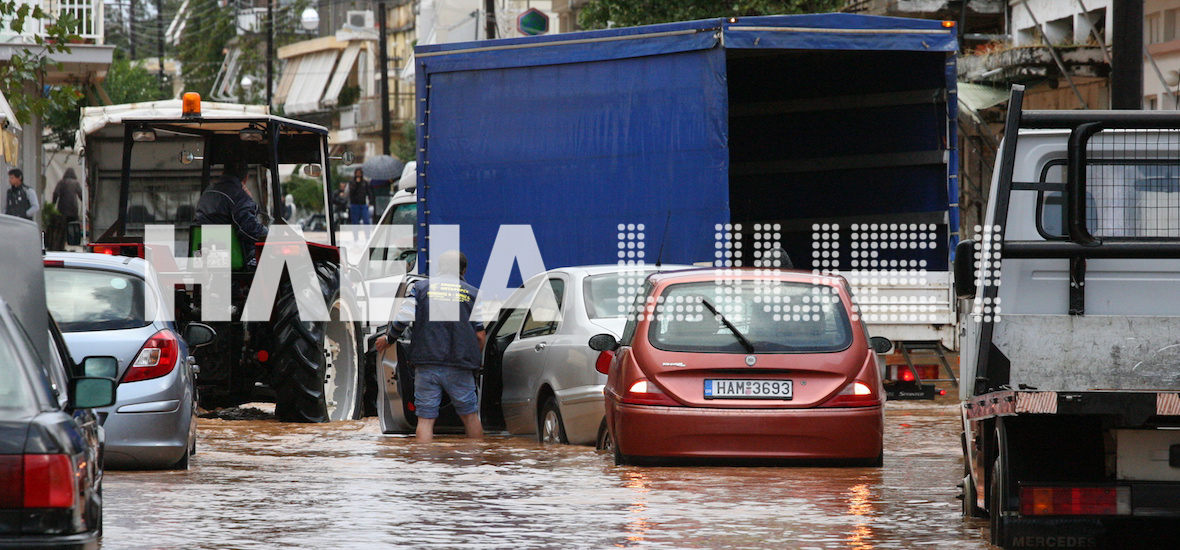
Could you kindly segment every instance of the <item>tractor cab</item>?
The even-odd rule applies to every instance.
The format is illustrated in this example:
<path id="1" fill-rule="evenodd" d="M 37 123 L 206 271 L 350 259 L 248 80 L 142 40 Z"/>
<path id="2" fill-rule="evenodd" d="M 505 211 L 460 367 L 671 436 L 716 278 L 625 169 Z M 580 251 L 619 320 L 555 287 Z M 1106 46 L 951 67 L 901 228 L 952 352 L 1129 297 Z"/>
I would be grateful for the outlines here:
<path id="1" fill-rule="evenodd" d="M 145 226 L 155 224 L 175 226 L 176 250 L 189 250 L 194 242 L 193 227 L 197 204 L 202 192 L 229 171 L 245 175 L 247 189 L 259 207 L 260 221 L 267 225 L 296 223 L 283 217 L 284 184 L 316 183 L 324 195 L 322 213 L 329 218 L 327 130 L 321 126 L 270 115 L 265 107 L 211 103 L 202 106 L 197 94 L 185 94 L 186 99 L 86 109 L 83 113 L 88 200 L 87 242 L 94 251 L 141 256 Z M 334 247 L 336 241 L 330 231 L 304 235 L 311 242 Z"/>

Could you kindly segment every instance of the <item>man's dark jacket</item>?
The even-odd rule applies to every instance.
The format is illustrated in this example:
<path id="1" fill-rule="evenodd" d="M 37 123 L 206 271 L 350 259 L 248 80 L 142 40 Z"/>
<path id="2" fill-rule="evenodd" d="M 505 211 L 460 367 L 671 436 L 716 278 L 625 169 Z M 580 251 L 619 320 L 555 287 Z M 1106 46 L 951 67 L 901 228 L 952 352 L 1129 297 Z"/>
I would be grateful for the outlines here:
<path id="1" fill-rule="evenodd" d="M 413 307 L 413 327 L 410 346 L 408 350 L 410 361 L 414 366 L 447 366 L 475 370 L 479 369 L 481 364 L 481 354 L 476 333 L 484 329 L 482 323 L 471 319 L 478 289 L 459 278 L 452 276 L 437 276 L 432 279 L 422 280 L 415 283 L 407 295 L 413 300 L 407 300 L 403 307 L 408 308 Z M 429 320 L 430 305 L 432 301 L 458 302 L 459 320 L 454 321 Z M 409 311 L 399 313 L 388 329 L 387 338 L 392 343 L 408 325 Z"/>
<path id="2" fill-rule="evenodd" d="M 245 190 L 237 177 L 226 176 L 205 190 L 197 204 L 195 222 L 202 225 L 211 224 L 233 225 L 237 232 L 245 258 L 253 260 L 257 241 L 265 241 L 268 232 L 267 227 L 257 220 L 258 206 Z"/>

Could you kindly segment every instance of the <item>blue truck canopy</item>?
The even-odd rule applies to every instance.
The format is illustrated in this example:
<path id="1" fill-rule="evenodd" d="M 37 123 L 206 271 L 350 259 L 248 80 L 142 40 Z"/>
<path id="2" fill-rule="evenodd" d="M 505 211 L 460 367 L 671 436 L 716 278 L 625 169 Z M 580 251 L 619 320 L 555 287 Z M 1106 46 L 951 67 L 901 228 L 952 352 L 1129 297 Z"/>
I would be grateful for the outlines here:
<path id="1" fill-rule="evenodd" d="M 810 267 L 812 221 L 884 221 L 904 219 L 937 225 L 938 247 L 899 253 L 903 259 L 921 257 L 929 268 L 944 270 L 957 233 L 954 78 L 955 31 L 938 21 L 841 14 L 716 19 L 535 37 L 420 46 L 415 49 L 418 103 L 419 224 L 460 224 L 462 247 L 470 258 L 469 279 L 478 283 L 500 225 L 531 224 L 547 268 L 641 259 L 653 264 L 660 249 L 663 263 L 690 263 L 717 260 L 716 239 L 727 224 L 742 224 L 748 234 L 758 222 L 783 224 L 783 243 L 800 267 Z M 619 240 L 629 224 L 644 225 L 644 249 L 620 248 Z M 428 242 L 428 230 L 418 232 L 422 251 Z"/>

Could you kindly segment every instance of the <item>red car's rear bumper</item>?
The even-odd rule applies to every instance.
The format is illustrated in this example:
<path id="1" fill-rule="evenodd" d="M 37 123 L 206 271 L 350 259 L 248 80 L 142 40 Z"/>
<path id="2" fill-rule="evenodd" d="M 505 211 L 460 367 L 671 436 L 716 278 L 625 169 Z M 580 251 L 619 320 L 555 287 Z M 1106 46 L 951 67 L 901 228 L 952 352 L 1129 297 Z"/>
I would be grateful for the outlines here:
<path id="1" fill-rule="evenodd" d="M 631 405 L 612 402 L 608 405 L 615 442 L 623 455 L 647 457 L 807 459 L 870 459 L 881 455 L 883 440 L 883 412 L 881 407 L 792 409 L 733 409 Z"/>

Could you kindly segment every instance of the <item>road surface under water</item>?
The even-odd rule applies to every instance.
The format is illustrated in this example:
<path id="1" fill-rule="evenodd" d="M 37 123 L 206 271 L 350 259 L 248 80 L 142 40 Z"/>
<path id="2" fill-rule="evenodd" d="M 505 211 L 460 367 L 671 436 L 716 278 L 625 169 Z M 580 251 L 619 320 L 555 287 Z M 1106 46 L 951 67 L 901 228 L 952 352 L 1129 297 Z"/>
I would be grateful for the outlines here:
<path id="1" fill-rule="evenodd" d="M 271 420 L 200 420 L 199 451 L 187 472 L 108 472 L 105 483 L 105 534 L 102 548 L 363 548 L 376 547 L 495 548 L 596 548 L 619 547 L 678 548 L 987 548 L 983 523 L 961 520 L 956 485 L 962 476 L 957 409 L 951 404 L 896 402 L 887 404 L 884 468 L 752 467 L 615 467 L 611 458 L 588 447 L 542 446 L 522 437 L 492 437 L 477 443 L 446 435 L 430 446 L 406 438 L 380 435 L 376 419 L 317 425 L 282 424 Z"/>

